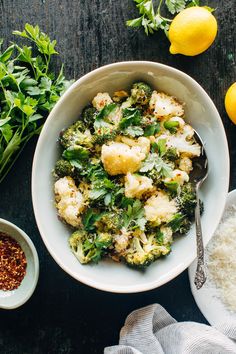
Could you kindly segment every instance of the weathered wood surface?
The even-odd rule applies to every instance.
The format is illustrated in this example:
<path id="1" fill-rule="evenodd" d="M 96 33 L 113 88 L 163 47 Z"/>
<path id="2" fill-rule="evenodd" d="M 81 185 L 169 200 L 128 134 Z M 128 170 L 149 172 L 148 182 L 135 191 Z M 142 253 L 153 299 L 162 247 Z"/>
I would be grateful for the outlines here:
<path id="1" fill-rule="evenodd" d="M 37 288 L 31 300 L 21 308 L 13 311 L 0 311 L 0 353 L 8 354 L 65 353 L 102 353 L 104 347 L 118 342 L 119 331 L 127 315 L 131 310 L 156 302 L 161 304 L 179 321 L 189 320 L 193 321 L 206 322 L 194 302 L 189 287 L 187 271 L 171 282 L 160 288 L 146 293 L 127 295 L 111 294 L 95 290 L 77 282 L 59 268 L 48 253 L 41 239 L 35 222 L 31 200 L 31 168 L 36 139 L 30 142 L 6 180 L 0 186 L 0 216 L 15 223 L 29 234 L 37 247 L 40 259 L 40 276 Z M 11 30 L 23 28 L 25 22 L 39 24 L 42 29 L 58 40 L 58 49 L 65 64 L 66 76 L 77 78 L 95 68 L 108 63 L 126 60 L 150 60 L 168 64 L 186 72 L 198 81 L 209 94 L 215 103 L 221 115 L 228 136 L 231 159 L 231 189 L 236 188 L 236 142 L 235 138 L 236 128 L 228 119 L 224 110 L 223 99 L 227 87 L 236 80 L 236 41 L 236 0 L 207 1 L 210 6 L 217 7 L 216 15 L 219 25 L 219 33 L 214 45 L 205 53 L 197 57 L 191 58 L 180 56 L 171 56 L 168 52 L 168 42 L 162 34 L 147 38 L 142 31 L 133 31 L 125 27 L 125 20 L 133 17 L 137 14 L 132 0 L 115 1 L 111 0 L 0 0 L 1 23 L 0 36 L 8 41 L 12 40 Z M 56 60 L 55 65 L 59 68 L 60 61 Z"/>

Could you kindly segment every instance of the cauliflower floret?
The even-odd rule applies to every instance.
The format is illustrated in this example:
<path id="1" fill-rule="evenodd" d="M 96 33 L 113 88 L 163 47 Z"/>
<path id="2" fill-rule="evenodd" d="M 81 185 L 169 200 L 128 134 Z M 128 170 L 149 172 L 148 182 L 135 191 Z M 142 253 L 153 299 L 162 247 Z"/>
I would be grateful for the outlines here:
<path id="1" fill-rule="evenodd" d="M 185 137 L 188 140 L 192 139 L 194 135 L 194 130 L 189 124 L 185 124 L 183 128 L 183 132 L 182 133 Z"/>
<path id="2" fill-rule="evenodd" d="M 129 172 L 135 172 L 141 168 L 141 162 L 145 159 L 146 155 L 142 151 L 142 149 L 138 146 L 130 147 L 123 143 L 115 142 L 111 142 L 110 145 L 103 145 L 101 152 L 101 159 L 105 169 L 110 175 L 126 174 Z"/>
<path id="3" fill-rule="evenodd" d="M 165 139 L 167 148 L 175 148 L 179 154 L 184 154 L 184 156 L 191 158 L 195 157 L 200 156 L 201 152 L 201 146 L 197 143 L 195 142 L 193 138 L 194 132 L 193 128 L 187 124 L 185 124 L 182 130 L 178 131 L 176 135 L 172 134 L 168 134 L 166 133 L 159 136 L 156 140 L 157 144 L 160 139 Z"/>
<path id="4" fill-rule="evenodd" d="M 192 162 L 190 158 L 186 156 L 185 156 L 181 157 L 181 158 L 179 162 L 179 169 L 183 171 L 184 171 L 189 174 L 191 171 L 193 167 L 192 166 Z"/>
<path id="5" fill-rule="evenodd" d="M 180 117 L 184 115 L 184 112 L 183 105 L 178 102 L 173 96 L 166 95 L 165 93 L 158 93 L 155 91 L 153 91 L 150 101 L 149 105 L 153 113 L 156 118 L 161 120 L 161 119 L 169 117 L 176 116 Z"/>
<path id="6" fill-rule="evenodd" d="M 189 180 L 189 175 L 184 171 L 178 170 L 180 169 L 176 169 L 172 171 L 172 176 L 164 179 L 164 182 L 176 182 L 181 186 L 186 182 L 190 181 Z"/>
<path id="7" fill-rule="evenodd" d="M 74 180 L 70 177 L 65 177 L 61 178 L 56 182 L 54 186 L 56 205 L 58 212 L 59 216 L 69 224 L 75 227 L 81 226 L 81 220 L 79 214 L 83 211 L 84 207 L 84 199 L 82 193 L 78 189 L 75 184 Z"/>
<path id="8" fill-rule="evenodd" d="M 121 232 L 121 234 L 115 235 L 114 238 L 115 242 L 114 246 L 117 253 L 122 253 L 127 248 L 129 244 L 129 240 L 131 232 L 128 232 L 124 227 L 120 230 Z"/>
<path id="9" fill-rule="evenodd" d="M 146 202 L 145 207 L 144 205 L 145 212 L 145 216 L 147 220 L 152 222 L 157 226 L 164 222 L 165 223 L 169 222 L 172 218 L 177 212 L 177 208 L 176 204 L 174 200 L 169 200 L 168 194 L 162 191 L 158 191 L 156 195 L 149 198 Z"/>
<path id="10" fill-rule="evenodd" d="M 135 147 L 136 146 L 140 147 L 142 152 L 147 155 L 150 151 L 150 139 L 149 139 L 145 137 L 140 137 L 137 139 L 132 139 L 124 136 L 120 136 L 117 138 L 121 140 L 120 141 L 131 147 Z"/>
<path id="11" fill-rule="evenodd" d="M 110 96 L 107 92 L 103 92 L 105 93 L 99 93 L 93 98 L 92 103 L 95 108 L 99 111 L 100 111 L 107 105 L 113 102 Z"/>
<path id="12" fill-rule="evenodd" d="M 74 189 L 75 185 L 74 181 L 71 177 L 67 176 L 62 178 L 61 178 L 55 182 L 54 189 L 55 194 L 57 200 L 57 195 L 60 200 L 63 197 L 69 197 Z"/>
<path id="13" fill-rule="evenodd" d="M 194 143 L 190 140 L 191 141 L 186 140 L 186 136 L 184 134 L 180 134 L 175 136 L 176 135 L 169 136 L 166 145 L 167 143 L 167 147 L 172 147 L 176 149 L 180 154 L 185 154 L 185 156 L 190 157 L 195 157 L 200 156 L 201 152 L 201 148 L 199 144 L 195 143 Z"/>
<path id="14" fill-rule="evenodd" d="M 153 183 L 152 179 L 149 178 L 145 176 L 135 175 L 128 173 L 125 177 L 125 196 L 129 198 L 136 198 L 140 199 L 145 193 L 150 192 L 154 190 Z"/>

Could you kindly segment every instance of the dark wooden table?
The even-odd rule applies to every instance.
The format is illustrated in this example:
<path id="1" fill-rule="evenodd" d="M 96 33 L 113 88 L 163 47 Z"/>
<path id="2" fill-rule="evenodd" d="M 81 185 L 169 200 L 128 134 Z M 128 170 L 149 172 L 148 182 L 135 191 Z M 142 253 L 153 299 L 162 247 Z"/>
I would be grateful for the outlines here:
<path id="1" fill-rule="evenodd" d="M 22 307 L 13 311 L 0 311 L 0 354 L 71 353 L 102 353 L 104 347 L 118 343 L 119 331 L 128 313 L 137 308 L 157 302 L 164 306 L 177 321 L 195 321 L 207 323 L 198 309 L 190 292 L 187 270 L 172 281 L 158 289 L 144 293 L 132 294 L 113 294 L 99 291 L 79 283 L 63 272 L 48 253 L 42 241 L 35 222 L 31 199 L 31 170 L 34 151 L 37 140 L 36 138 L 30 142 L 6 179 L 0 186 L 0 216 L 18 225 L 31 237 L 37 248 L 40 260 L 40 275 L 38 285 L 31 299 Z M 236 31 L 236 0 L 201 1 L 217 8 L 216 15 L 219 26 L 219 34 L 213 46 L 204 54 L 192 58 L 170 55 L 168 51 L 169 43 L 162 33 L 147 38 L 142 31 L 133 31 L 125 27 L 125 20 L 133 17 L 137 14 L 132 0 L 1 0 L 0 5 L 1 19 L 0 36 L 8 41 L 12 40 L 11 30 L 22 29 L 25 22 L 39 24 L 42 29 L 58 40 L 58 49 L 65 64 L 66 76 L 77 78 L 99 66 L 117 61 L 130 60 L 149 60 L 167 64 L 184 71 L 198 81 L 213 99 L 221 115 L 228 137 L 231 160 L 231 174 L 230 189 L 236 188 L 236 143 L 235 138 L 236 128 L 226 116 L 223 101 L 227 87 L 236 80 L 236 49 L 235 45 Z M 59 68 L 59 59 L 53 63 Z"/>

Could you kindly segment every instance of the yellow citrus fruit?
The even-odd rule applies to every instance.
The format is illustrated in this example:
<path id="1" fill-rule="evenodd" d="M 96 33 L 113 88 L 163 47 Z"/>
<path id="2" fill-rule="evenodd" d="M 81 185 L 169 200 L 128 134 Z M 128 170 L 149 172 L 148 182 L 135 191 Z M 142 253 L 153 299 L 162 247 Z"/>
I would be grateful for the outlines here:
<path id="1" fill-rule="evenodd" d="M 230 86 L 226 93 L 225 98 L 225 108 L 228 115 L 231 120 L 235 125 L 236 123 L 236 82 Z"/>
<path id="2" fill-rule="evenodd" d="M 216 36 L 217 32 L 217 22 L 215 18 L 206 8 L 197 6 L 185 9 L 178 14 L 173 20 L 170 26 L 169 33 L 169 39 L 171 43 L 170 50 L 170 54 L 182 54 L 188 56 L 194 56 L 199 54 L 203 52 L 208 49 L 213 42 Z"/>

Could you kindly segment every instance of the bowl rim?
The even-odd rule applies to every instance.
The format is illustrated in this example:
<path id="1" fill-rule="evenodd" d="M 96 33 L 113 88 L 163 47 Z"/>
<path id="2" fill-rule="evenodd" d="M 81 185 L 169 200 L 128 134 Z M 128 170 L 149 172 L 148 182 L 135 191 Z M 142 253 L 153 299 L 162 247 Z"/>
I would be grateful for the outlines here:
<path id="1" fill-rule="evenodd" d="M 5 219 L 1 218 L 0 219 L 0 232 L 1 230 L 1 225 L 5 225 L 9 226 L 11 230 L 16 230 L 17 232 L 27 244 L 29 247 L 32 253 L 35 272 L 34 273 L 34 279 L 32 283 L 30 288 L 22 300 L 17 302 L 13 305 L 1 305 L 0 303 L 0 309 L 4 309 L 9 310 L 17 308 L 21 306 L 29 300 L 29 299 L 32 295 L 35 289 L 38 282 L 39 274 L 39 260 L 38 256 L 37 251 L 32 241 L 28 235 L 20 228 L 13 223 Z M 10 234 L 8 235 L 14 239 L 16 239 L 11 234 L 7 232 L 6 233 Z M 13 290 L 17 292 L 17 289 Z"/>
<path id="2" fill-rule="evenodd" d="M 165 277 L 145 284 L 125 286 L 109 285 L 97 281 L 93 279 L 87 279 L 87 277 L 70 270 L 57 255 L 52 248 L 51 249 L 47 240 L 47 235 L 44 234 L 42 230 L 40 218 L 38 216 L 38 208 L 35 197 L 36 189 L 36 178 L 35 169 L 39 155 L 41 145 L 43 145 L 43 138 L 45 133 L 53 118 L 59 104 L 61 105 L 75 88 L 94 75 L 99 72 L 100 74 L 105 73 L 107 69 L 118 68 L 122 70 L 123 67 L 137 65 L 148 66 L 147 72 L 153 67 L 166 70 L 181 77 L 185 80 L 190 81 L 193 86 L 207 98 L 209 104 L 218 120 L 218 122 L 222 129 L 222 136 L 227 153 L 225 157 L 227 185 L 225 187 L 225 199 L 220 212 L 222 218 L 229 187 L 230 169 L 230 165 L 228 143 L 223 123 L 216 107 L 211 98 L 198 82 L 190 76 L 182 71 L 165 64 L 151 61 L 143 61 L 135 60 L 133 61 L 124 61 L 108 64 L 95 69 L 82 76 L 73 83 L 59 100 L 50 113 L 44 125 L 39 137 L 35 151 L 33 160 L 31 181 L 32 201 L 36 222 L 43 241 L 49 252 L 58 265 L 67 273 L 75 279 L 87 285 L 100 290 L 115 293 L 133 293 L 142 292 L 154 289 L 167 283 L 176 277 L 189 267 L 189 266 L 194 260 L 192 257 L 188 256 L 182 264 L 182 266 L 174 269 L 168 273 Z"/>

